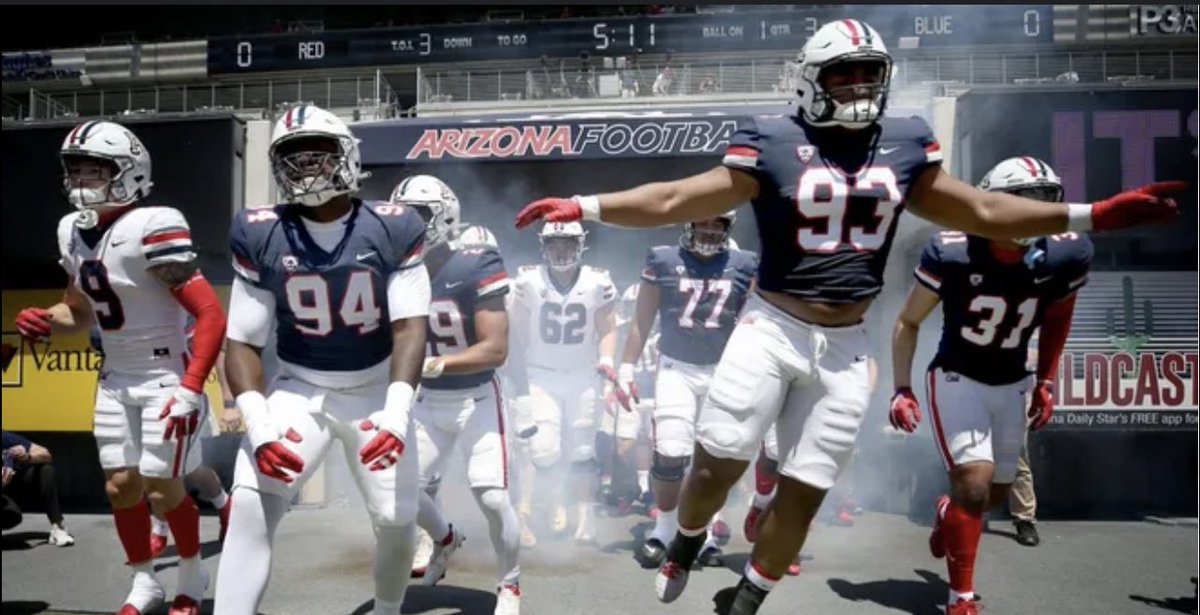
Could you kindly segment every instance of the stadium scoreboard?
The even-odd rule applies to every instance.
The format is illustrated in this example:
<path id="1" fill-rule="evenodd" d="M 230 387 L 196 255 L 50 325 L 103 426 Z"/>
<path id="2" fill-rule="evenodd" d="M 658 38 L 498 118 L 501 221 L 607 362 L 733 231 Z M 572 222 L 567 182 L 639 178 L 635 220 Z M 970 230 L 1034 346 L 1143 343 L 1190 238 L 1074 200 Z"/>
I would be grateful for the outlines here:
<path id="1" fill-rule="evenodd" d="M 218 74 L 397 65 L 437 62 L 466 62 L 573 57 L 585 53 L 601 57 L 643 53 L 692 53 L 746 51 L 798 51 L 810 35 L 827 22 L 850 18 L 861 19 L 879 31 L 890 50 L 907 47 L 1036 44 L 1052 43 L 1053 13 L 1051 5 L 888 5 L 861 7 L 796 7 L 792 10 L 511 22 L 492 22 L 345 31 L 312 32 L 217 38 L 208 41 L 208 73 Z"/>

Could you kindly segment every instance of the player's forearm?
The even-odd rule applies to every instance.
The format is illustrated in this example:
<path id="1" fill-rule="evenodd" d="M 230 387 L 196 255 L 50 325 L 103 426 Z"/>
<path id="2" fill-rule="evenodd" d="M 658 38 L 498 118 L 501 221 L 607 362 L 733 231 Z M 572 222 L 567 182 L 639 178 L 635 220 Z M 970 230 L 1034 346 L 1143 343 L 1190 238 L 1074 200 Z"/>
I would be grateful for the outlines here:
<path id="1" fill-rule="evenodd" d="M 245 343 L 229 339 L 226 344 L 225 358 L 223 368 L 228 385 L 227 394 L 231 397 L 236 398 L 244 392 L 265 392 L 265 381 L 260 349 Z"/>
<path id="2" fill-rule="evenodd" d="M 621 359 L 621 363 L 636 363 L 644 350 L 645 338 L 639 325 L 636 319 L 630 325 L 626 336 Z"/>
<path id="3" fill-rule="evenodd" d="M 965 229 L 970 233 L 994 239 L 1014 239 L 1063 233 L 1068 230 L 1069 214 L 1068 205 L 1063 203 L 1050 203 L 1023 198 L 1000 192 L 987 192 L 982 194 L 973 209 L 975 213 L 975 229 Z M 1090 208 L 1086 215 L 1090 221 Z"/>
<path id="4" fill-rule="evenodd" d="M 392 323 L 392 331 L 393 349 L 390 367 L 390 379 L 392 383 L 403 382 L 408 384 L 415 389 L 420 380 L 425 354 L 427 317 L 412 317 L 397 320 Z"/>
<path id="5" fill-rule="evenodd" d="M 507 345 L 501 341 L 485 340 L 471 346 L 459 353 L 444 357 L 443 367 L 443 375 L 460 375 L 477 373 L 501 367 L 507 359 Z"/>
<path id="6" fill-rule="evenodd" d="M 917 342 L 918 327 L 912 325 L 900 319 L 896 324 L 893 333 L 892 345 L 893 377 L 893 388 L 911 387 L 911 370 Z"/>
<path id="7" fill-rule="evenodd" d="M 613 364 L 616 356 L 617 338 L 618 338 L 616 328 L 612 327 L 606 332 L 602 334 L 599 345 L 599 356 L 602 363 L 607 359 L 607 363 Z"/>

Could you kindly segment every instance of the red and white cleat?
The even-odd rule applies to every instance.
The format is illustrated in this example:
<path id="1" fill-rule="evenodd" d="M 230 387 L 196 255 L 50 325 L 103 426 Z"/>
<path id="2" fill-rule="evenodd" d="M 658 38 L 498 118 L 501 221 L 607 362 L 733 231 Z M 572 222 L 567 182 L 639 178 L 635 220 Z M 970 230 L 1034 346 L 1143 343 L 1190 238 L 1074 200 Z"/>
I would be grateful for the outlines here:
<path id="1" fill-rule="evenodd" d="M 168 544 L 168 536 L 152 532 L 150 538 L 150 545 L 151 555 L 153 559 L 159 558 L 165 550 Z"/>
<path id="2" fill-rule="evenodd" d="M 798 576 L 801 571 L 801 564 L 799 555 L 797 555 L 795 559 L 790 563 L 786 572 L 790 576 Z"/>
<path id="3" fill-rule="evenodd" d="M 724 520 L 718 519 L 712 523 L 711 530 L 711 536 L 718 545 L 724 545 L 728 543 L 732 535 L 732 530 Z"/>
<path id="4" fill-rule="evenodd" d="M 982 608 L 977 599 L 969 600 L 960 598 L 953 604 L 946 605 L 946 615 L 977 615 Z"/>

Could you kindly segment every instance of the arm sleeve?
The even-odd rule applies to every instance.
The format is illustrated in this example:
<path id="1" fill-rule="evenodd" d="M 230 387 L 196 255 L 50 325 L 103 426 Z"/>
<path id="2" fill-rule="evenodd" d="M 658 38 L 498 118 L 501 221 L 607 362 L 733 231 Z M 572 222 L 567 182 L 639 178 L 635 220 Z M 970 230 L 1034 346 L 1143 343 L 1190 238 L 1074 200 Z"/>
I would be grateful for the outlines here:
<path id="1" fill-rule="evenodd" d="M 935 235 L 926 246 L 921 256 L 920 263 L 914 271 L 914 276 L 918 282 L 932 291 L 939 294 L 946 268 L 938 244 L 941 236 Z"/>
<path id="2" fill-rule="evenodd" d="M 765 173 L 761 163 L 762 143 L 762 138 L 756 122 L 753 118 L 745 118 L 739 122 L 737 130 L 731 137 L 722 160 L 724 166 L 749 173 L 757 179 L 762 180 Z"/>
<path id="3" fill-rule="evenodd" d="M 494 297 L 507 296 L 510 290 L 510 282 L 501 255 L 495 251 L 489 250 L 482 253 L 480 267 L 480 276 L 476 286 L 476 298 L 480 301 Z"/>
<path id="4" fill-rule="evenodd" d="M 423 263 L 418 263 L 413 266 L 395 271 L 389 276 L 387 287 L 389 320 L 393 322 L 403 319 L 415 317 L 424 317 L 429 315 L 431 298 L 431 286 L 427 270 Z"/>
<path id="5" fill-rule="evenodd" d="M 142 253 L 146 260 L 146 268 L 168 263 L 192 262 L 196 257 L 190 234 L 190 230 L 182 213 L 175 209 L 163 207 L 151 214 L 143 230 L 141 243 Z"/>
<path id="6" fill-rule="evenodd" d="M 253 285 L 239 276 L 234 279 L 232 286 L 226 335 L 230 339 L 260 348 L 264 347 L 268 340 L 275 310 L 275 299 L 273 293 Z"/>

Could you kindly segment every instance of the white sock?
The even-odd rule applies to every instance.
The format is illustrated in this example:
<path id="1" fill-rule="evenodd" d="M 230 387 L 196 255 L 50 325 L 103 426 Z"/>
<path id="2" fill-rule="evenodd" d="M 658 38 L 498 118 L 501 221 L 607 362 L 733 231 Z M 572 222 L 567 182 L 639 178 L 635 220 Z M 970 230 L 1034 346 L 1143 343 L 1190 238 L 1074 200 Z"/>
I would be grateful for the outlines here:
<path id="1" fill-rule="evenodd" d="M 520 544 L 520 529 L 519 520 L 513 507 L 507 490 L 496 488 L 489 489 L 472 489 L 473 493 L 489 525 L 489 533 L 497 559 L 497 577 L 499 586 L 518 585 L 520 572 L 519 560 Z"/>
<path id="2" fill-rule="evenodd" d="M 748 582 L 765 591 L 770 591 L 779 582 L 779 578 L 772 578 L 764 572 L 761 572 L 752 559 L 747 562 L 744 571 L 744 575 Z"/>
<path id="3" fill-rule="evenodd" d="M 415 548 L 416 524 L 411 523 L 401 526 L 375 526 L 376 548 L 373 572 L 375 587 L 375 601 L 374 614 L 379 615 L 399 615 L 399 608 L 403 601 L 410 577 Z"/>
<path id="4" fill-rule="evenodd" d="M 152 533 L 161 536 L 169 536 L 169 524 L 164 520 L 154 515 L 151 515 Z"/>
<path id="5" fill-rule="evenodd" d="M 949 591 L 949 604 L 953 605 L 959 600 L 964 600 L 969 601 L 973 600 L 975 595 L 973 591 L 961 593 L 951 589 Z"/>
<path id="6" fill-rule="evenodd" d="M 176 593 L 188 596 L 198 601 L 202 601 L 206 592 L 208 584 L 208 575 L 198 554 L 190 558 L 183 558 L 179 559 L 178 577 L 179 579 Z"/>
<path id="7" fill-rule="evenodd" d="M 210 504 L 211 504 L 218 510 L 222 509 L 227 503 L 229 498 L 227 493 L 222 490 L 218 495 L 208 500 Z"/>
<path id="8" fill-rule="evenodd" d="M 639 489 L 639 493 L 645 493 L 649 491 L 649 470 L 637 470 L 637 481 Z"/>
<path id="9" fill-rule="evenodd" d="M 231 615 L 255 615 L 265 593 L 270 574 L 273 536 L 288 507 L 288 503 L 282 496 L 261 493 L 249 488 L 236 488 L 231 496 L 234 502 L 227 534 L 218 568 L 215 599 L 213 612 Z"/>
<path id="10" fill-rule="evenodd" d="M 660 511 L 656 520 L 654 529 L 652 530 L 651 537 L 656 538 L 666 545 L 673 539 L 678 529 L 678 511 L 675 509 L 670 511 Z"/>

